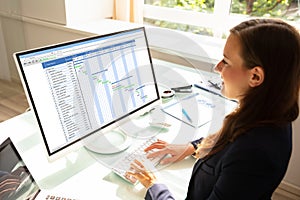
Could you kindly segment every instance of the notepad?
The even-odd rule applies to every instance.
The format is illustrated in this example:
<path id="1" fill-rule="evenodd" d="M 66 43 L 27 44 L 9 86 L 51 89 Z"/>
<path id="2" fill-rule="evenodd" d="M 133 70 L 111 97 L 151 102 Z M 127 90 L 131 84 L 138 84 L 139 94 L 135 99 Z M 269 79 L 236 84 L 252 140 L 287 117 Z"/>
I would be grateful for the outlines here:
<path id="1" fill-rule="evenodd" d="M 182 99 L 174 103 L 167 105 L 163 108 L 162 107 L 162 111 L 183 122 L 196 128 L 197 128 L 211 121 L 214 110 L 216 106 L 209 98 L 205 97 L 198 93 L 195 93 Z M 189 117 L 188 119 L 186 115 L 190 116 Z M 186 112 L 182 112 L 183 109 Z"/>
<path id="2" fill-rule="evenodd" d="M 224 117 L 235 109 L 237 105 L 237 103 L 221 97 L 211 94 L 203 95 L 200 93 L 194 93 L 190 95 L 179 100 L 175 102 L 170 103 L 166 105 L 162 108 L 162 111 L 183 122 L 193 127 L 198 128 L 211 121 L 220 122 L 224 119 Z M 185 109 L 185 114 L 181 111 Z M 186 114 L 190 117 L 188 119 L 186 116 Z"/>

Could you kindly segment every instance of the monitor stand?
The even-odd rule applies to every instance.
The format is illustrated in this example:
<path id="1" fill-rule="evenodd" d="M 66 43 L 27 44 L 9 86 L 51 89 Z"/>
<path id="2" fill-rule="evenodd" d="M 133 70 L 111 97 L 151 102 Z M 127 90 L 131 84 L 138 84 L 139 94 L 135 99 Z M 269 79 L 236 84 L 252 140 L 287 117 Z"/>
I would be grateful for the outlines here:
<path id="1" fill-rule="evenodd" d="M 84 139 L 82 141 L 84 147 L 93 152 L 101 154 L 111 154 L 120 152 L 126 150 L 131 144 L 131 138 L 129 137 L 121 131 L 117 129 L 116 129 L 104 133 L 99 131 Z"/>
<path id="2" fill-rule="evenodd" d="M 111 154 L 120 152 L 126 150 L 131 144 L 133 138 L 142 139 L 146 139 L 155 136 L 160 133 L 167 132 L 169 127 L 171 125 L 165 122 L 164 114 L 157 109 L 151 109 L 143 114 L 137 117 L 133 117 L 115 125 L 116 128 L 110 129 L 106 132 L 107 131 L 101 131 L 94 133 L 90 136 L 82 140 L 84 146 L 89 150 L 96 153 L 103 154 Z"/>
<path id="3" fill-rule="evenodd" d="M 157 135 L 160 133 L 167 132 L 169 127 L 171 126 L 170 124 L 166 123 L 166 121 L 164 113 L 159 110 L 161 109 L 152 109 L 144 114 L 143 114 L 138 117 L 132 119 L 120 125 L 119 128 L 121 130 L 127 135 L 134 138 L 142 139 L 146 139 Z"/>

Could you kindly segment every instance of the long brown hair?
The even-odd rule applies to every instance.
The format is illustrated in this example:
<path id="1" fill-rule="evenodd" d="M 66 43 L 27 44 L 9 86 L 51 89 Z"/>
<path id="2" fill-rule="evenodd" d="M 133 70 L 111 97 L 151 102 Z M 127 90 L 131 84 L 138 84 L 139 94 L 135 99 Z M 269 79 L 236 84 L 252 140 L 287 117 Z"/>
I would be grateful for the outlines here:
<path id="1" fill-rule="evenodd" d="M 250 69 L 256 66 L 262 67 L 264 71 L 264 80 L 262 84 L 256 87 L 250 88 L 243 96 L 239 102 L 239 107 L 224 119 L 222 128 L 216 133 L 205 138 L 199 146 L 197 152 L 198 157 L 202 158 L 213 155 L 224 148 L 228 143 L 233 142 L 236 138 L 250 129 L 256 127 L 266 124 L 281 125 L 294 121 L 298 117 L 299 111 L 298 103 L 300 83 L 300 39 L 299 32 L 292 26 L 280 20 L 270 19 L 252 19 L 254 20 L 245 21 L 231 29 L 230 33 L 238 36 L 242 48 L 242 52 L 238 52 L 243 59 L 245 66 Z"/>

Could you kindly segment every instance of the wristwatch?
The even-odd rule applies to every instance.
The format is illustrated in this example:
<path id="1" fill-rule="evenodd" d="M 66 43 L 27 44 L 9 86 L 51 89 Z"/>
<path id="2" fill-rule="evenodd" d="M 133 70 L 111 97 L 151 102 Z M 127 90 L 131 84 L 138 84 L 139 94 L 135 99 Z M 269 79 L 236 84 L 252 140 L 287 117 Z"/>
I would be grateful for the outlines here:
<path id="1" fill-rule="evenodd" d="M 203 139 L 203 137 L 200 137 L 202 138 L 192 141 L 191 143 L 193 146 L 195 151 L 193 151 L 195 152 L 191 155 L 194 156 L 196 155 L 196 151 L 198 147 L 198 143 L 199 145 Z"/>

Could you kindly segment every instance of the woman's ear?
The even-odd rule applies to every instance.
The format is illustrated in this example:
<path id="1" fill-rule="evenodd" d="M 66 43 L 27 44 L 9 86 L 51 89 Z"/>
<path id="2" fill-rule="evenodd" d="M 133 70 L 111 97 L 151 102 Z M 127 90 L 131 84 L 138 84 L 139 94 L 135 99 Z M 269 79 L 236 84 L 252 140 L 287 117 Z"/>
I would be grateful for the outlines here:
<path id="1" fill-rule="evenodd" d="M 263 83 L 264 79 L 264 71 L 262 67 L 258 66 L 255 67 L 250 70 L 249 85 L 251 87 L 256 87 Z"/>

